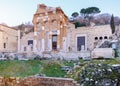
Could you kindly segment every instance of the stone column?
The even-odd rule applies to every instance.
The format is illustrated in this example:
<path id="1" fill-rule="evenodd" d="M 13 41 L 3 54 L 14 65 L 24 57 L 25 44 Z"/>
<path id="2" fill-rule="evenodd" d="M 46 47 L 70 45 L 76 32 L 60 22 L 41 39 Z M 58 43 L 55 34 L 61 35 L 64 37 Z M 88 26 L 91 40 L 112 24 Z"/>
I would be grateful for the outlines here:
<path id="1" fill-rule="evenodd" d="M 45 49 L 45 28 L 46 27 L 42 26 L 42 34 L 41 32 L 42 36 L 42 51 L 46 50 Z"/>
<path id="2" fill-rule="evenodd" d="M 35 52 L 37 52 L 37 31 L 36 24 L 33 25 L 35 25 L 34 28 L 34 37 L 33 50 Z"/>
<path id="3" fill-rule="evenodd" d="M 60 49 L 63 49 L 63 38 L 62 40 L 63 36 L 63 27 L 61 22 L 60 27 Z"/>
<path id="4" fill-rule="evenodd" d="M 50 29 L 49 34 L 49 49 L 51 52 L 52 48 L 52 23 L 51 20 L 49 24 L 50 24 L 49 28 L 50 27 L 49 31 Z"/>
<path id="5" fill-rule="evenodd" d="M 65 49 L 62 49 L 66 52 L 67 51 L 66 38 L 67 34 L 66 29 L 66 27 L 65 24 L 63 29 L 64 29 L 63 33 L 64 31 L 63 38 L 63 48 Z"/>
<path id="6" fill-rule="evenodd" d="M 60 35 L 59 34 L 57 35 L 57 49 L 60 49 Z M 58 30 L 59 31 L 59 30 Z M 58 32 L 59 33 L 59 32 Z"/>
<path id="7" fill-rule="evenodd" d="M 59 51 L 60 47 L 60 20 L 57 20 L 57 48 Z"/>
<path id="8" fill-rule="evenodd" d="M 21 46 L 20 39 L 20 29 L 18 29 L 18 52 L 22 51 L 21 50 Z"/>

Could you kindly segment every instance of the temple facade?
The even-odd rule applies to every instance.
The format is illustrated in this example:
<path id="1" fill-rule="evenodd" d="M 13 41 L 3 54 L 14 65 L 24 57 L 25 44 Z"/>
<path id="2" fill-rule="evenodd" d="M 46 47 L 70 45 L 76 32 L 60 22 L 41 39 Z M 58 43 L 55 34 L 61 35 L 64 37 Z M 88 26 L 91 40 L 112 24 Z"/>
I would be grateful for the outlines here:
<path id="1" fill-rule="evenodd" d="M 41 53 L 45 51 L 66 51 L 67 45 L 66 47 L 67 43 L 66 45 L 67 40 L 66 42 L 67 38 L 66 40 L 67 34 L 67 29 L 68 19 L 67 17 L 61 9 L 60 7 L 55 7 L 57 8 L 51 7 L 47 7 L 47 6 L 43 4 L 39 4 L 36 13 L 35 12 L 33 20 L 34 28 L 34 52 L 38 52 Z"/>

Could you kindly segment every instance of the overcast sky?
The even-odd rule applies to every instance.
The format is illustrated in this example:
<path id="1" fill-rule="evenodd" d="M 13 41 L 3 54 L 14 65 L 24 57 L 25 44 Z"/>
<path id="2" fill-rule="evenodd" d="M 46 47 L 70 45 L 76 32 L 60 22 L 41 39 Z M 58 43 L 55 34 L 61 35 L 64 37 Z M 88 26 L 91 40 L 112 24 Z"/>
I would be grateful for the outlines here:
<path id="1" fill-rule="evenodd" d="M 36 11 L 37 7 L 38 4 L 42 4 L 43 3 L 49 6 L 57 7 L 60 6 L 68 17 L 70 17 L 73 12 L 78 12 L 83 8 L 85 8 L 93 6 L 100 8 L 102 14 L 103 13 L 107 13 L 114 14 L 114 16 L 120 16 L 120 0 L 0 0 L 0 23 L 5 23 L 10 26 L 14 26 L 25 22 L 32 21 L 33 15 Z"/>

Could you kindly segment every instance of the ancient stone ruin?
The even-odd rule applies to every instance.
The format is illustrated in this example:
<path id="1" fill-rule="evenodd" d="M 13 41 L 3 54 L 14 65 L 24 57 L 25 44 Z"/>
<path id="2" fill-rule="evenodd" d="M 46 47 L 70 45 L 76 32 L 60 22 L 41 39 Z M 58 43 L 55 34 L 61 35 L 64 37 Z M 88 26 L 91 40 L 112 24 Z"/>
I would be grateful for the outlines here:
<path id="1" fill-rule="evenodd" d="M 32 77 L 27 77 L 23 79 L 19 78 L 15 78 L 11 77 L 10 78 L 4 77 L 0 77 L 0 86 L 81 86 L 75 82 L 77 81 L 72 80 L 74 79 L 64 78 L 58 78 L 48 77 L 34 76 L 30 76 Z"/>

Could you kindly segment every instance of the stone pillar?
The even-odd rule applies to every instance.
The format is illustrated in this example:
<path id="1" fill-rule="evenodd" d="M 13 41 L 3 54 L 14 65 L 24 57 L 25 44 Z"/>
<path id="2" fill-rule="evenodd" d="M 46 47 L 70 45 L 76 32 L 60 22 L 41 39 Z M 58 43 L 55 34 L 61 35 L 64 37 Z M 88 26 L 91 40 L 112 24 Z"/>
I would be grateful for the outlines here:
<path id="1" fill-rule="evenodd" d="M 42 26 L 42 34 L 41 32 L 42 36 L 42 51 L 46 50 L 45 49 L 45 28 L 46 27 Z"/>
<path id="2" fill-rule="evenodd" d="M 64 31 L 63 38 L 63 48 L 65 49 L 63 49 L 66 53 L 67 49 L 66 41 L 67 43 L 66 39 L 67 35 L 66 26 L 64 24 L 64 26 L 63 30 L 64 28 L 63 33 Z"/>
<path id="3" fill-rule="evenodd" d="M 33 25 L 35 25 L 34 28 L 34 37 L 33 50 L 35 52 L 37 52 L 37 31 L 36 24 Z"/>
<path id="4" fill-rule="evenodd" d="M 57 49 L 60 49 L 60 38 L 59 29 L 57 32 Z"/>
<path id="5" fill-rule="evenodd" d="M 52 27 L 51 20 L 49 24 L 50 24 L 49 28 L 50 27 L 49 31 L 50 29 L 49 34 L 49 49 L 51 52 L 52 48 Z"/>
<path id="6" fill-rule="evenodd" d="M 64 48 L 63 47 L 63 43 L 62 45 L 63 42 L 63 38 L 62 40 L 63 36 L 63 27 L 61 23 L 60 25 L 60 49 Z"/>
<path id="7" fill-rule="evenodd" d="M 67 51 L 66 44 L 66 37 L 63 37 L 63 51 L 67 52 L 65 51 Z"/>
<path id="8" fill-rule="evenodd" d="M 52 36 L 53 35 L 49 34 L 49 49 L 51 52 L 52 48 Z M 51 32 L 50 31 L 50 33 L 51 33 Z"/>
<path id="9" fill-rule="evenodd" d="M 60 35 L 60 20 L 57 20 L 57 49 L 60 50 L 60 38 L 61 40 Z"/>
<path id="10" fill-rule="evenodd" d="M 22 51 L 21 50 L 21 46 L 20 39 L 20 29 L 18 29 L 18 52 Z"/>

